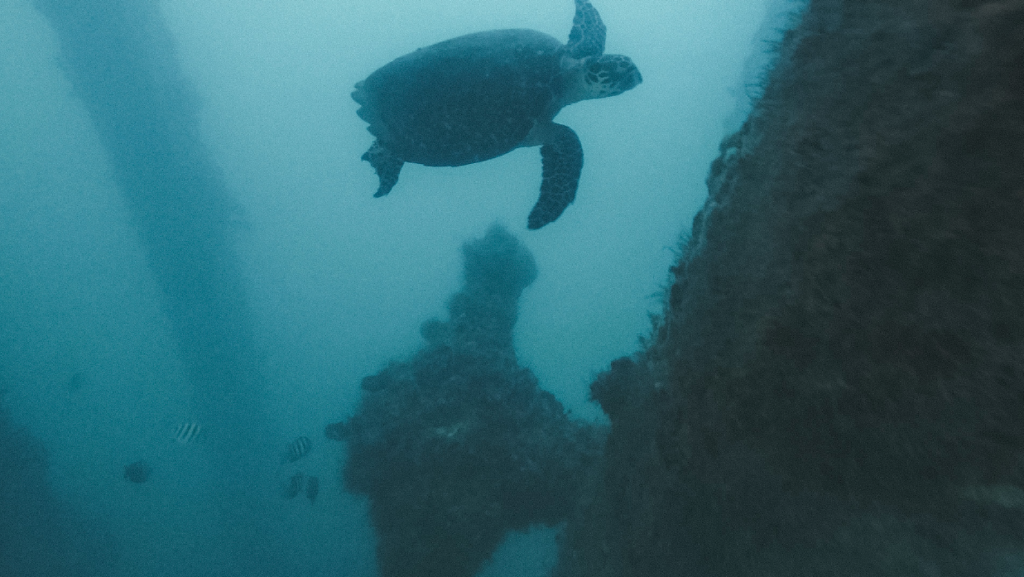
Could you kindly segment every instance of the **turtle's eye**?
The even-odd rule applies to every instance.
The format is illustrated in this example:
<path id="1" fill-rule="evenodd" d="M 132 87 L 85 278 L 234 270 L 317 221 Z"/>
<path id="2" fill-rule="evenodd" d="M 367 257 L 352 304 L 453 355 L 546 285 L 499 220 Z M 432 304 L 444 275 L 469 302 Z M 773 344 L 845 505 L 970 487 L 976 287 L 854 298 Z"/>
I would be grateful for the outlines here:
<path id="1" fill-rule="evenodd" d="M 588 65 L 588 72 L 595 75 L 599 73 L 601 71 L 602 67 L 600 64 L 595 62 Z"/>

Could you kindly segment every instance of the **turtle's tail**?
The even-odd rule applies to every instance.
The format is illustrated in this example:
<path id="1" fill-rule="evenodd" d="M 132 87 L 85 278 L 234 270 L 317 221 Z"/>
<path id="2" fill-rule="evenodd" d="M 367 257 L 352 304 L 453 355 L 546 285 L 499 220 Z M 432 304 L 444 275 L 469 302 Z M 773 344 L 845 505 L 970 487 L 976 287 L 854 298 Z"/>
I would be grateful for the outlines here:
<path id="1" fill-rule="evenodd" d="M 360 159 L 370 162 L 379 177 L 380 183 L 379 188 L 373 197 L 380 197 L 389 193 L 398 180 L 400 171 L 405 162 L 398 158 L 376 139 L 367 152 Z"/>

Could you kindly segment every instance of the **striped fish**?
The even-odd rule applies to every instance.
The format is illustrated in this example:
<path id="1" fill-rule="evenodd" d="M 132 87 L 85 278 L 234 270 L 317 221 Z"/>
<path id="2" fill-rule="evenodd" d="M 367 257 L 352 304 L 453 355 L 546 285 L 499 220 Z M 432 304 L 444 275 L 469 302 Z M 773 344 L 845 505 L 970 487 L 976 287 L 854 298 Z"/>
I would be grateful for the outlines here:
<path id="1" fill-rule="evenodd" d="M 311 440 L 307 437 L 301 436 L 296 439 L 287 445 L 286 450 L 282 456 L 282 463 L 289 462 L 293 462 L 297 461 L 306 455 L 310 450 L 312 446 Z"/>
<path id="2" fill-rule="evenodd" d="M 186 422 L 177 426 L 174 433 L 174 438 L 175 442 L 184 445 L 188 444 L 195 440 L 202 430 L 202 426 L 200 424 L 193 422 Z"/>
<path id="3" fill-rule="evenodd" d="M 297 472 L 286 481 L 282 488 L 282 496 L 286 499 L 291 499 L 298 495 L 302 489 L 303 485 L 304 476 L 302 472 Z"/>

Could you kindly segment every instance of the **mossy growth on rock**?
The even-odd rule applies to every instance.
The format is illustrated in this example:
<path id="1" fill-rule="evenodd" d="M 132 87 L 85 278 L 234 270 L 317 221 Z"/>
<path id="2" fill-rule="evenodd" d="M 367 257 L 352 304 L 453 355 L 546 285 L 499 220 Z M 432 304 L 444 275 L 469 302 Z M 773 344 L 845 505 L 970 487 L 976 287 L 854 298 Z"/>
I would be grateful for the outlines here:
<path id="1" fill-rule="evenodd" d="M 421 328 L 427 344 L 407 362 L 396 362 L 362 382 L 362 399 L 353 418 L 327 428 L 327 436 L 346 441 L 349 455 L 342 474 L 347 490 L 369 496 L 371 520 L 378 534 L 378 561 L 383 577 L 467 577 L 477 572 L 509 530 L 523 530 L 535 524 L 555 525 L 569 518 L 586 473 L 600 451 L 600 432 L 592 426 L 571 420 L 554 396 L 540 388 L 533 373 L 517 365 L 512 336 L 520 293 L 537 277 L 533 256 L 506 230 L 494 225 L 483 238 L 464 244 L 464 287 L 448 301 L 449 321 L 430 320 Z"/>
<path id="2" fill-rule="evenodd" d="M 708 198 L 673 274 L 664 312 L 647 349 L 612 365 L 591 387 L 613 424 L 593 493 L 566 529 L 556 577 L 650 577 L 690 575 L 705 577 L 1001 577 L 1020 574 L 1024 563 L 1024 116 L 1024 0 L 811 0 L 796 27 L 787 35 L 762 96 L 742 129 L 725 141 L 708 177 Z"/>

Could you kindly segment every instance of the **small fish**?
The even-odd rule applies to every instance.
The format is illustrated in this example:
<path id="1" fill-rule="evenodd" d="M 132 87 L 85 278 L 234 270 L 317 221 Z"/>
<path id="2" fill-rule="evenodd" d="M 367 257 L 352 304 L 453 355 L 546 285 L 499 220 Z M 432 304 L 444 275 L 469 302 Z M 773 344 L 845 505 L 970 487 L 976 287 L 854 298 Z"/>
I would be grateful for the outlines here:
<path id="1" fill-rule="evenodd" d="M 307 481 L 305 493 L 306 496 L 310 501 L 312 505 L 314 503 L 319 491 L 319 482 L 318 477 L 314 476 L 310 476 Z"/>
<path id="2" fill-rule="evenodd" d="M 147 481 L 152 471 L 151 466 L 144 460 L 138 460 L 124 467 L 124 478 L 131 482 L 141 484 Z"/>
<path id="3" fill-rule="evenodd" d="M 174 440 L 178 443 L 184 445 L 188 444 L 195 440 L 202 430 L 202 426 L 200 424 L 192 422 L 185 422 L 176 427 L 174 435 Z"/>
<path id="4" fill-rule="evenodd" d="M 68 381 L 66 385 L 67 390 L 72 393 L 76 393 L 91 383 L 88 376 L 81 372 L 75 372 Z"/>
<path id="5" fill-rule="evenodd" d="M 298 495 L 303 486 L 304 474 L 301 472 L 297 472 L 285 483 L 282 489 L 282 496 L 286 499 L 291 499 Z"/>
<path id="6" fill-rule="evenodd" d="M 301 436 L 296 439 L 287 445 L 286 450 L 282 456 L 282 463 L 290 462 L 294 462 L 305 456 L 310 450 L 312 446 L 311 440 L 307 437 Z"/>

